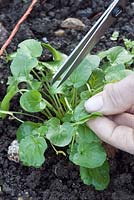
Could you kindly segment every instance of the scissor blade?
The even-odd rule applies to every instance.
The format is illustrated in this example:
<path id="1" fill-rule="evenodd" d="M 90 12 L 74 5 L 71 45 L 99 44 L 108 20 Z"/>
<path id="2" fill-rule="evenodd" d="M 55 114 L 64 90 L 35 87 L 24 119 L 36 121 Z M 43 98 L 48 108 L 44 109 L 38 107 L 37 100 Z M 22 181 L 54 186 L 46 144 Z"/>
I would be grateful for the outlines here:
<path id="1" fill-rule="evenodd" d="M 108 8 L 95 24 L 92 28 L 83 39 L 68 58 L 60 69 L 54 76 L 52 80 L 52 84 L 53 83 L 65 72 L 65 75 L 64 75 L 59 83 L 60 86 L 70 75 L 76 67 L 80 64 L 83 59 L 87 54 L 95 45 L 99 40 L 109 26 L 115 21 L 115 17 L 112 16 L 112 12 L 114 8 L 118 5 L 124 8 L 125 6 L 125 0 L 115 0 Z"/>

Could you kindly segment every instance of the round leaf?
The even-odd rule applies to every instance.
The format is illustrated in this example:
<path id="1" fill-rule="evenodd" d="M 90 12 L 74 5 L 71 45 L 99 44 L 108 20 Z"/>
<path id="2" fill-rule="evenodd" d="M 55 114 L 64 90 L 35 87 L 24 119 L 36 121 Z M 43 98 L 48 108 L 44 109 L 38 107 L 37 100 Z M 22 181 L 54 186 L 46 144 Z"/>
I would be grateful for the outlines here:
<path id="1" fill-rule="evenodd" d="M 79 165 L 83 167 L 91 168 L 95 168 L 101 166 L 104 162 L 106 159 L 106 154 L 103 148 L 100 143 L 97 143 L 93 142 L 89 144 L 87 143 L 80 143 L 77 147 L 77 151 L 73 152 L 71 152 L 70 159 L 71 161 L 77 165 Z"/>
<path id="2" fill-rule="evenodd" d="M 20 104 L 24 110 L 28 111 L 29 112 L 38 112 L 43 110 L 44 108 L 45 110 L 46 104 L 43 100 L 41 95 L 38 91 L 34 90 L 31 90 L 26 92 L 21 96 L 20 100 Z"/>
<path id="3" fill-rule="evenodd" d="M 105 161 L 103 165 L 97 168 L 92 169 L 81 167 L 80 168 L 80 174 L 82 181 L 83 179 L 84 184 L 90 185 L 92 184 L 95 188 L 97 190 L 102 190 L 106 189 L 108 185 L 110 180 L 109 173 L 109 165 L 107 161 Z"/>
<path id="4" fill-rule="evenodd" d="M 12 62 L 10 67 L 11 69 L 11 71 L 14 77 L 16 77 L 16 79 L 20 77 L 26 77 L 26 79 L 29 79 L 29 74 L 32 69 L 38 65 L 38 62 L 36 58 L 28 57 L 27 55 L 23 54 L 17 54 L 17 55 Z"/>
<path id="5" fill-rule="evenodd" d="M 20 159 L 23 163 L 24 165 L 28 166 L 39 167 L 43 164 L 45 160 L 44 155 L 44 153 L 47 148 L 47 144 L 44 138 L 42 137 L 27 136 L 26 138 L 25 136 L 25 138 L 21 140 L 19 147 L 19 153 Z"/>
<path id="6" fill-rule="evenodd" d="M 85 105 L 85 100 L 81 101 L 75 109 L 74 111 L 73 118 L 74 121 L 79 121 L 84 117 L 88 116 L 88 114 L 85 110 L 84 103 Z"/>
<path id="7" fill-rule="evenodd" d="M 76 88 L 78 88 L 84 85 L 88 80 L 93 70 L 98 67 L 100 62 L 100 58 L 98 56 L 94 55 L 87 55 L 80 64 L 74 71 L 69 78 L 66 83 L 71 86 L 72 85 Z"/>
<path id="8" fill-rule="evenodd" d="M 83 142 L 84 143 L 88 143 L 97 142 L 101 141 L 99 139 L 91 129 L 88 129 L 90 128 L 85 125 L 87 124 L 82 124 L 84 125 L 79 125 L 78 127 L 78 131 L 77 129 L 79 136 L 79 141 Z"/>
<path id="9" fill-rule="evenodd" d="M 28 39 L 22 42 L 21 42 L 18 46 L 21 48 L 17 51 L 20 52 L 29 56 L 36 57 L 37 57 L 41 56 L 43 48 L 42 50 L 42 48 L 41 43 L 33 39 Z"/>
<path id="10" fill-rule="evenodd" d="M 40 127 L 41 124 L 32 122 L 31 121 L 27 121 L 23 123 L 22 123 L 19 127 L 17 131 L 17 139 L 19 142 L 26 137 L 32 135 L 32 131 L 38 127 Z"/>
<path id="11" fill-rule="evenodd" d="M 63 147 L 67 145 L 71 142 L 72 138 L 73 130 L 73 126 L 72 128 L 71 123 L 67 122 L 66 122 L 61 125 L 60 126 L 60 121 L 56 118 L 52 118 L 54 119 L 49 120 L 48 131 L 46 135 L 46 138 L 53 144 L 60 147 Z"/>

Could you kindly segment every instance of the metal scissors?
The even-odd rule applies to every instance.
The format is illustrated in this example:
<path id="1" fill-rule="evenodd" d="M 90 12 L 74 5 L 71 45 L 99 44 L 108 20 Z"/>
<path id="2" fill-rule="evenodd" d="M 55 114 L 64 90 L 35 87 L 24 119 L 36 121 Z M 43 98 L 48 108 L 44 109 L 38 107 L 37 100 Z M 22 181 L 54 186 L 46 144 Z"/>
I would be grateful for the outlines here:
<path id="1" fill-rule="evenodd" d="M 52 78 L 51 83 L 53 84 L 63 75 L 59 82 L 58 86 L 60 86 L 71 74 L 74 70 L 81 62 L 88 53 L 89 53 L 99 40 L 104 34 L 105 32 L 113 23 L 120 15 L 124 10 L 126 5 L 126 0 L 114 0 L 106 10 L 103 14 L 96 22 L 93 26 L 81 41 L 76 47 L 70 55 L 65 62 L 55 74 Z"/>

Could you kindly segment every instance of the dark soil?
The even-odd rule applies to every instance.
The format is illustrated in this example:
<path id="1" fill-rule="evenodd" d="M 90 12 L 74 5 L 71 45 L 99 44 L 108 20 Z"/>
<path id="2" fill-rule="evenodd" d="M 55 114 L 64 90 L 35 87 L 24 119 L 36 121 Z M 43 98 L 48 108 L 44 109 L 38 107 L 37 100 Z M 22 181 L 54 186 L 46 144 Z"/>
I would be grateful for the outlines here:
<path id="1" fill-rule="evenodd" d="M 5 119 L 7 120 L 0 121 L 0 200 L 134 200 L 134 156 L 128 154 L 120 151 L 116 155 L 115 159 L 110 159 L 110 167 L 111 181 L 109 187 L 104 191 L 99 192 L 94 190 L 92 187 L 87 186 L 82 183 L 79 177 L 79 169 L 67 160 L 69 159 L 62 156 L 56 156 L 51 148 L 47 151 L 45 164 L 39 169 L 25 167 L 20 164 L 17 164 L 8 160 L 7 155 L 7 150 L 9 145 L 15 138 L 15 134 L 16 130 L 19 125 L 17 122 L 9 118 Z M 69 54 L 83 37 L 95 21 L 109 4 L 111 1 L 97 0 L 47 0 L 46 4 L 43 0 L 36 4 L 36 6 L 27 20 L 22 26 L 7 50 L 10 52 L 16 49 L 18 43 L 23 40 L 29 38 L 36 38 L 42 41 L 43 40 L 48 41 L 56 48 L 65 53 Z M 94 49 L 95 52 L 118 44 L 122 44 L 123 35 L 129 38 L 134 38 L 134 20 L 133 16 L 134 12 L 134 2 L 130 0 L 127 6 L 126 11 L 114 26 L 113 25 Z M 30 0 L 25 3 L 20 0 L 0 0 L 0 44 L 1 46 L 10 33 L 17 21 L 27 8 Z M 59 37 L 55 36 L 55 31 L 59 30 L 61 22 L 68 17 L 75 17 L 81 19 L 86 26 L 83 31 L 65 29 L 65 36 Z M 0 101 L 3 97 L 6 90 L 6 84 L 7 78 L 10 73 L 8 69 L 8 65 L 1 58 L 0 63 L 0 93 L 1 91 Z M 118 41 L 114 42 L 109 39 L 114 30 L 121 32 Z M 13 110 L 18 108 L 15 98 L 12 105 Z M 45 57 L 48 59 L 49 55 Z"/>

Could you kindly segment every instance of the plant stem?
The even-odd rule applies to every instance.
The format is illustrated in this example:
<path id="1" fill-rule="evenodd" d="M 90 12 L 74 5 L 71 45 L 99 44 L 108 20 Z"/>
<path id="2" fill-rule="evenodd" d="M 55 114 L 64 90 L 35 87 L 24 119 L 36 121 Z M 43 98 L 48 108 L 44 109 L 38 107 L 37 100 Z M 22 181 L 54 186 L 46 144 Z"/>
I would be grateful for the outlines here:
<path id="1" fill-rule="evenodd" d="M 75 140 L 75 133 L 72 138 L 71 147 L 71 153 L 72 151 Z"/>
<path id="2" fill-rule="evenodd" d="M 53 117 L 51 113 L 47 107 L 46 106 L 45 110 L 48 114 L 49 116 L 49 120 L 52 116 Z"/>
<path id="3" fill-rule="evenodd" d="M 32 115 L 28 113 L 16 112 L 12 111 L 14 112 L 10 111 L 14 114 L 18 114 L 27 116 L 35 118 L 39 120 L 43 121 L 45 120 L 40 117 L 33 115 Z"/>
<path id="4" fill-rule="evenodd" d="M 101 92 L 103 90 L 104 86 L 101 86 L 95 90 L 93 90 L 91 94 L 93 95 L 91 96 L 93 96 L 99 92 Z"/>
<path id="5" fill-rule="evenodd" d="M 43 99 L 43 100 L 51 111 L 54 112 L 55 112 L 56 116 L 60 119 L 63 117 L 59 115 L 61 113 L 58 113 L 56 109 L 45 99 Z"/>
<path id="6" fill-rule="evenodd" d="M 91 92 L 91 89 L 89 84 L 87 82 L 86 85 L 88 89 L 89 92 Z"/>
<path id="7" fill-rule="evenodd" d="M 56 155 L 60 154 L 64 154 L 62 155 L 66 156 L 66 153 L 63 151 L 59 151 L 55 148 L 53 144 L 51 142 L 51 145 L 56 153 Z"/>
<path id="8" fill-rule="evenodd" d="M 48 119 L 50 119 L 50 117 L 47 112 L 43 111 L 41 113 Z"/>
<path id="9" fill-rule="evenodd" d="M 57 94 L 55 94 L 56 99 L 59 105 L 60 110 L 62 115 L 64 116 L 64 112 L 61 104 L 59 98 Z"/>
<path id="10" fill-rule="evenodd" d="M 72 112 L 73 111 L 67 99 L 67 97 L 64 97 L 65 102 L 67 106 L 67 108 L 70 109 L 68 110 Z"/>
<path id="11" fill-rule="evenodd" d="M 73 87 L 72 91 L 73 93 L 71 103 L 72 101 L 72 107 L 75 107 L 76 105 L 77 96 L 77 92 L 76 88 Z"/>
<path id="12" fill-rule="evenodd" d="M 0 110 L 0 113 L 4 114 L 8 114 L 9 115 L 13 118 L 22 123 L 25 122 L 21 120 L 15 116 L 14 116 L 13 112 L 9 111 L 4 111 Z"/>
<path id="13" fill-rule="evenodd" d="M 41 78 L 39 76 L 35 71 L 34 68 L 32 71 L 39 81 L 42 82 Z"/>

